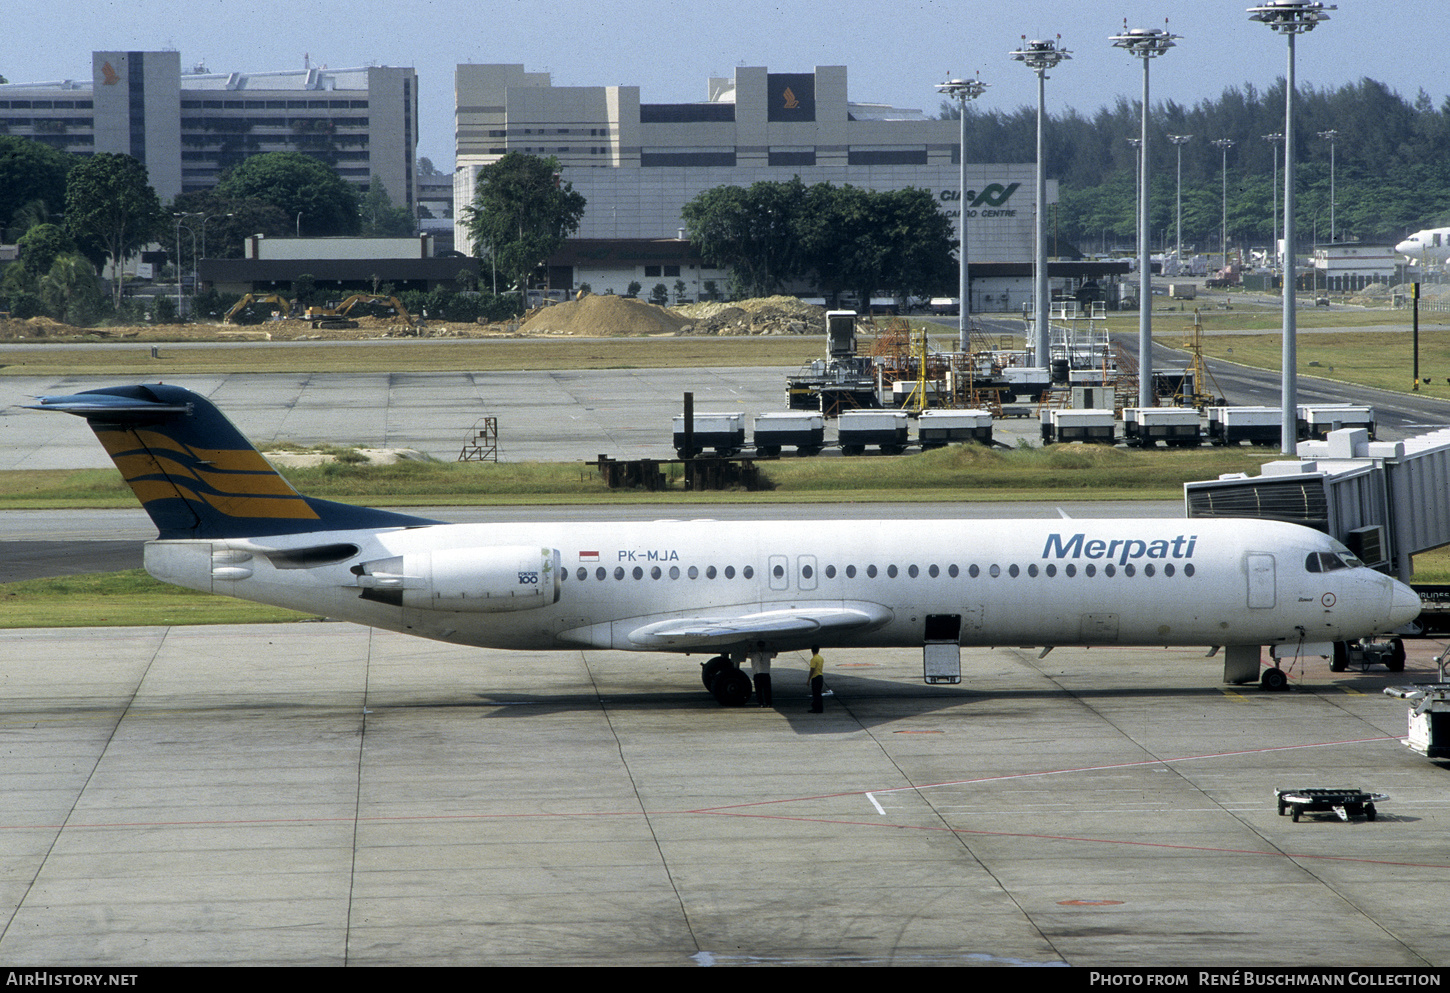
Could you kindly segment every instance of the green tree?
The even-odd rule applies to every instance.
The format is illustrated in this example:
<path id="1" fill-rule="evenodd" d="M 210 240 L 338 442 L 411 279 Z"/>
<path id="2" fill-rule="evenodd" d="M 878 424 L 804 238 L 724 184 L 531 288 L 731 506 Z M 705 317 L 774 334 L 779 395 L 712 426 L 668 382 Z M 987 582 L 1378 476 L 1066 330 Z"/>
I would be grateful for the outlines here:
<path id="1" fill-rule="evenodd" d="M 238 198 L 225 196 L 213 189 L 180 194 L 171 202 L 171 213 L 189 215 L 182 223 L 197 232 L 195 247 L 205 258 L 220 259 L 243 258 L 246 239 L 255 234 L 271 237 L 287 237 L 295 231 L 295 215 L 290 217 L 280 208 L 266 201 L 253 197 Z M 189 271 L 193 265 L 193 241 L 183 233 L 179 247 L 179 264 Z M 169 247 L 176 250 L 174 237 L 163 240 Z"/>
<path id="2" fill-rule="evenodd" d="M 149 184 L 145 165 L 127 154 L 102 153 L 84 160 L 70 172 L 67 182 L 65 218 L 67 229 L 88 256 L 97 253 L 109 259 L 114 268 L 113 303 L 119 306 L 124 284 L 124 260 L 142 246 L 162 234 L 163 216 L 157 195 Z"/>
<path id="3" fill-rule="evenodd" d="M 797 277 L 803 272 L 803 250 L 800 238 L 800 215 L 805 206 L 805 187 L 798 176 L 787 182 L 758 182 L 749 187 L 724 186 L 706 190 L 685 205 L 681 213 L 690 237 L 708 264 L 730 268 L 733 297 L 767 296 L 784 282 Z"/>
<path id="4" fill-rule="evenodd" d="M 46 314 L 65 323 L 81 326 L 92 324 L 105 308 L 104 296 L 94 269 L 88 259 L 78 253 L 68 253 L 57 257 L 47 272 L 38 280 L 37 290 Z"/>
<path id="5" fill-rule="evenodd" d="M 0 232 L 17 225 L 17 214 L 29 208 L 32 215 L 59 215 L 65 210 L 66 178 L 78 159 L 34 140 L 0 134 Z M 17 238 L 30 225 L 22 223 L 6 240 Z M 38 202 L 43 205 L 39 210 L 31 205 Z"/>
<path id="6" fill-rule="evenodd" d="M 406 207 L 394 206 L 380 177 L 373 175 L 367 192 L 361 198 L 360 209 L 361 234 L 374 237 L 405 237 L 415 234 L 418 229 L 417 223 Z"/>
<path id="7" fill-rule="evenodd" d="M 59 256 L 76 251 L 76 243 L 60 225 L 46 223 L 32 226 L 18 241 L 19 261 L 26 271 L 36 277 L 48 272 Z"/>
<path id="8" fill-rule="evenodd" d="M 219 195 L 232 198 L 254 198 L 275 206 L 289 219 L 289 229 L 310 237 L 324 237 L 356 234 L 360 231 L 359 194 L 355 187 L 345 181 L 329 166 L 307 155 L 293 152 L 276 152 L 251 156 L 226 173 L 215 189 Z"/>
<path id="9" fill-rule="evenodd" d="M 498 270 L 517 275 L 519 292 L 526 291 L 530 274 L 553 254 L 570 234 L 577 230 L 586 206 L 586 199 L 558 177 L 559 161 L 513 152 L 480 170 L 474 202 L 465 209 L 464 218 L 479 258 L 492 258 Z"/>
<path id="10" fill-rule="evenodd" d="M 789 182 L 760 182 L 748 187 L 720 187 L 700 193 L 682 212 L 693 240 L 708 263 L 730 267 L 733 296 L 763 296 L 775 291 L 784 282 L 814 275 L 817 285 L 832 296 L 853 289 L 865 299 L 878 290 L 904 294 L 926 294 L 951 284 L 955 270 L 951 222 L 941 213 L 929 191 L 914 189 L 883 192 L 823 183 L 806 188 L 798 177 Z"/>

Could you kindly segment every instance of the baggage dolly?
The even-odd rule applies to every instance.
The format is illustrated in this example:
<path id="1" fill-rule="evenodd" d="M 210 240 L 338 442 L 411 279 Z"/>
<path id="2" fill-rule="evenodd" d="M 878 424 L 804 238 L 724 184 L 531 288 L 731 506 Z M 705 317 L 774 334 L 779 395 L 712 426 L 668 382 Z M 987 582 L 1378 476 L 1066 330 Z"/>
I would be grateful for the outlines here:
<path id="1" fill-rule="evenodd" d="M 1367 821 L 1375 821 L 1377 814 L 1375 803 L 1389 799 L 1385 794 L 1370 793 L 1356 789 L 1320 788 L 1301 788 L 1276 791 L 1278 815 L 1283 816 L 1287 812 L 1291 812 L 1293 821 L 1298 822 L 1303 812 L 1334 812 L 1342 820 L 1347 822 L 1351 816 L 1364 816 Z"/>

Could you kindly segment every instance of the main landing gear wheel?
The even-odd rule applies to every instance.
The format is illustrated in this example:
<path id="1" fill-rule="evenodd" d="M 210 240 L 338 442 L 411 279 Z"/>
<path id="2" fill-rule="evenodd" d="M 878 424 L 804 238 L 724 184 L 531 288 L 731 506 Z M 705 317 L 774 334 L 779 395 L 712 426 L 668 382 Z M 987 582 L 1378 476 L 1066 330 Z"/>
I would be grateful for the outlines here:
<path id="1" fill-rule="evenodd" d="M 1348 670 L 1349 664 L 1349 652 L 1347 642 L 1335 642 L 1333 646 L 1333 652 L 1330 663 L 1330 671 L 1335 672 L 1344 672 Z"/>
<path id="2" fill-rule="evenodd" d="M 752 682 L 748 674 L 736 667 L 719 673 L 713 681 L 711 692 L 722 706 L 733 707 L 743 706 L 750 698 L 753 692 Z"/>
<path id="3" fill-rule="evenodd" d="M 1281 669 L 1277 667 L 1267 668 L 1262 674 L 1260 682 L 1261 689 L 1268 691 L 1277 691 L 1284 690 L 1288 684 L 1287 674 Z"/>
<path id="4" fill-rule="evenodd" d="M 1388 671 L 1395 672 L 1403 672 L 1406 659 L 1406 653 L 1402 639 L 1397 637 L 1390 640 L 1391 654 L 1384 659 L 1384 663 Z"/>
<path id="5" fill-rule="evenodd" d="M 717 656 L 701 664 L 703 684 L 707 690 L 712 690 L 714 680 L 720 673 L 733 667 L 729 658 L 725 656 Z"/>

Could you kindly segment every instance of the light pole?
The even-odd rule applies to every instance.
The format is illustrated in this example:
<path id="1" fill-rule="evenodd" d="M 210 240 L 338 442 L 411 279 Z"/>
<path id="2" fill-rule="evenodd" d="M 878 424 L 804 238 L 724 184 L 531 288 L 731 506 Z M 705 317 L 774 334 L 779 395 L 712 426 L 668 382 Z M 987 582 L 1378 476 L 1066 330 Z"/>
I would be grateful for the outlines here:
<path id="1" fill-rule="evenodd" d="M 1318 136 L 1330 143 L 1331 151 L 1331 231 L 1330 244 L 1333 245 L 1336 241 L 1336 227 L 1335 214 L 1336 206 L 1335 183 L 1335 148 L 1339 132 L 1333 129 L 1319 132 Z"/>
<path id="2" fill-rule="evenodd" d="M 1139 244 L 1139 232 L 1141 217 L 1142 163 L 1141 151 L 1143 144 L 1141 137 L 1130 137 L 1124 140 L 1134 149 L 1135 169 L 1134 203 L 1135 215 L 1135 252 Z"/>
<path id="3" fill-rule="evenodd" d="M 1192 139 L 1193 135 L 1168 135 L 1169 141 L 1176 147 L 1177 157 L 1177 177 L 1175 202 L 1176 208 L 1175 257 L 1175 261 L 1181 265 L 1182 257 L 1181 200 L 1181 149 L 1183 145 Z"/>
<path id="4" fill-rule="evenodd" d="M 1273 241 L 1271 270 L 1281 269 L 1281 260 L 1279 251 L 1278 224 L 1278 174 L 1279 146 L 1284 140 L 1284 136 L 1281 132 L 1263 135 L 1263 139 L 1269 142 L 1274 146 L 1273 157 L 1274 174 L 1273 185 L 1273 198 L 1274 202 L 1273 217 Z"/>
<path id="5" fill-rule="evenodd" d="M 968 80 L 953 79 L 937 86 L 938 91 L 958 102 L 960 122 L 960 141 L 959 232 L 959 350 L 964 353 L 970 351 L 970 303 L 969 258 L 967 236 L 967 214 L 968 208 L 966 138 L 967 126 L 965 108 L 967 100 L 978 98 L 988 86 L 979 79 Z"/>
<path id="6" fill-rule="evenodd" d="M 205 257 L 206 247 L 205 233 L 207 221 L 219 217 L 235 217 L 234 213 L 230 212 L 224 214 L 214 215 L 203 215 L 201 230 L 201 257 Z M 195 299 L 199 291 L 199 272 L 198 257 L 194 254 L 194 267 L 193 300 L 195 306 Z"/>
<path id="7" fill-rule="evenodd" d="M 1150 222 L 1150 136 L 1149 67 L 1152 60 L 1175 46 L 1177 36 L 1164 29 L 1128 29 L 1125 20 L 1123 33 L 1110 39 L 1115 47 L 1120 47 L 1143 62 L 1140 151 L 1138 225 L 1138 244 L 1140 287 L 1139 316 L 1139 407 L 1155 406 L 1156 398 L 1152 376 Z"/>
<path id="8" fill-rule="evenodd" d="M 1023 47 L 1009 54 L 1013 59 L 1023 63 L 1038 76 L 1037 149 L 1035 209 L 1036 213 L 1034 303 L 1034 355 L 1038 367 L 1050 367 L 1050 345 L 1048 329 L 1048 283 L 1046 253 L 1046 196 L 1044 123 L 1045 119 L 1045 82 L 1048 72 L 1063 61 L 1071 59 L 1071 52 L 1058 46 L 1061 39 L 1028 41 L 1023 35 Z"/>
<path id="9" fill-rule="evenodd" d="M 1227 201 L 1226 162 L 1227 150 L 1237 143 L 1234 139 L 1215 139 L 1210 143 L 1221 149 L 1223 162 L 1222 167 L 1222 220 L 1221 245 L 1224 271 L 1228 268 L 1227 253 Z"/>
<path id="10" fill-rule="evenodd" d="M 204 216 L 197 213 L 183 212 L 181 213 L 173 213 L 176 223 L 176 283 L 177 317 L 180 318 L 184 316 L 182 297 L 182 272 L 180 230 L 182 229 L 184 220 L 191 217 Z M 185 226 L 193 240 L 193 254 L 195 263 L 196 245 L 196 232 L 189 226 Z"/>
<path id="11" fill-rule="evenodd" d="M 1298 34 L 1307 32 L 1329 17 L 1327 11 L 1338 8 L 1313 0 L 1274 0 L 1246 10 L 1252 20 L 1264 23 L 1287 39 L 1287 65 L 1285 127 L 1284 213 L 1285 267 L 1283 307 L 1281 454 L 1293 454 L 1297 449 L 1296 286 L 1294 198 L 1295 155 L 1294 146 L 1295 42 Z"/>

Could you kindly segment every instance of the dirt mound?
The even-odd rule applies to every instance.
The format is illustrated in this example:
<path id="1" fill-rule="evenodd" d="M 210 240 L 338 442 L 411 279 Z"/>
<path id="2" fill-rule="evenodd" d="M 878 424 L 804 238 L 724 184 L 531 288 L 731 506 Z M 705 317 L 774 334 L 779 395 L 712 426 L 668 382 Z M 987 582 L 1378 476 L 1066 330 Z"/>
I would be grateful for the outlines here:
<path id="1" fill-rule="evenodd" d="M 636 299 L 612 295 L 591 295 L 578 300 L 565 302 L 538 310 L 520 326 L 519 331 L 525 334 L 604 335 L 632 335 L 673 334 L 691 322 L 665 309 Z"/>
<path id="2" fill-rule="evenodd" d="M 675 308 L 675 313 L 692 319 L 693 323 L 681 332 L 687 334 L 714 335 L 811 334 L 824 332 L 824 309 L 788 296 L 776 296 L 731 302 L 710 302 L 687 305 Z"/>

